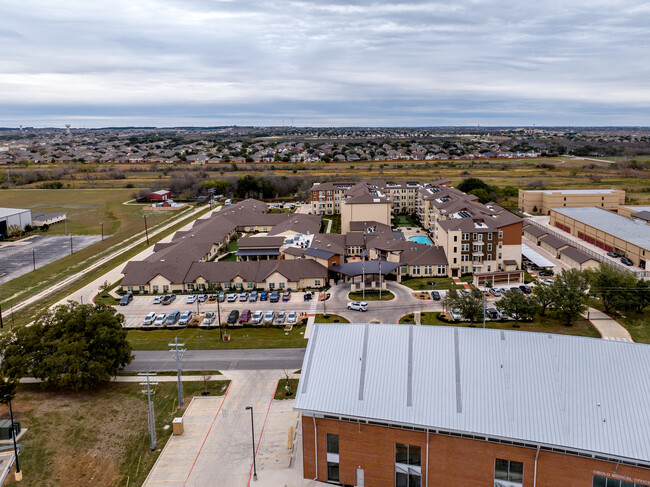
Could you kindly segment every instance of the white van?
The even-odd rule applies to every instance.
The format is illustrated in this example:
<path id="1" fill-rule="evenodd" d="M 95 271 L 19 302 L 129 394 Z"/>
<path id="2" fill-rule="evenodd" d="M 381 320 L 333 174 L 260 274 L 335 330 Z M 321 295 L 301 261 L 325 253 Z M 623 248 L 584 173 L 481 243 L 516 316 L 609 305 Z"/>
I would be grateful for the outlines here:
<path id="1" fill-rule="evenodd" d="M 226 205 L 224 206 L 230 206 L 232 203 L 232 199 L 226 199 L 224 204 Z"/>

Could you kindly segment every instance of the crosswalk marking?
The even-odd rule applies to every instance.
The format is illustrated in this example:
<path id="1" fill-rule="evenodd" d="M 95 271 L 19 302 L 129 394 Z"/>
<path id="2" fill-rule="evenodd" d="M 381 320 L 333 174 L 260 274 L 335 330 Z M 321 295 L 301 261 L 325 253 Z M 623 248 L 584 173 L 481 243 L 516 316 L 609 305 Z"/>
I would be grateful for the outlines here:
<path id="1" fill-rule="evenodd" d="M 633 343 L 633 341 L 631 339 L 623 337 L 604 337 L 605 340 L 610 340 L 617 341 L 628 342 Z"/>

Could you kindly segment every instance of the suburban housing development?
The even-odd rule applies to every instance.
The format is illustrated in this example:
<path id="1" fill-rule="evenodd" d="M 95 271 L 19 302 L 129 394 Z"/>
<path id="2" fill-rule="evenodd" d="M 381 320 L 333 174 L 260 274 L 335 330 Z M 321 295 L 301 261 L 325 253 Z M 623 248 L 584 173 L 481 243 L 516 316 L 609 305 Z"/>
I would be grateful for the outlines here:
<path id="1" fill-rule="evenodd" d="M 493 485 L 497 487 L 613 486 L 638 487 L 650 485 L 650 423 L 642 412 L 650 399 L 650 389 L 635 371 L 650 368 L 650 346 L 562 335 L 451 327 L 381 324 L 316 324 L 308 344 L 294 406 L 302 415 L 303 478 L 344 485 L 388 485 L 415 487 L 430 485 Z"/>
<path id="2" fill-rule="evenodd" d="M 323 287 L 341 278 L 346 279 L 362 274 L 365 260 L 386 262 L 381 272 L 399 281 L 403 276 L 426 277 L 518 270 L 521 264 L 522 219 L 495 204 L 482 205 L 477 199 L 449 186 L 448 180 L 433 182 L 400 182 L 322 183 L 312 187 L 312 214 L 288 213 L 269 213 L 267 204 L 258 200 L 248 199 L 215 212 L 208 218 L 198 220 L 190 230 L 176 233 L 171 242 L 156 244 L 153 254 L 144 260 L 129 262 L 125 268 L 121 289 L 141 293 L 180 292 L 214 288 L 229 289 L 302 289 Z M 399 228 L 393 228 L 390 221 L 395 213 L 411 213 L 423 223 L 424 235 L 407 238 Z M 321 215 L 341 214 L 341 233 L 321 233 Z M 220 260 L 229 243 L 238 240 L 234 263 Z M 339 267 L 346 262 L 357 262 L 358 272 Z"/>

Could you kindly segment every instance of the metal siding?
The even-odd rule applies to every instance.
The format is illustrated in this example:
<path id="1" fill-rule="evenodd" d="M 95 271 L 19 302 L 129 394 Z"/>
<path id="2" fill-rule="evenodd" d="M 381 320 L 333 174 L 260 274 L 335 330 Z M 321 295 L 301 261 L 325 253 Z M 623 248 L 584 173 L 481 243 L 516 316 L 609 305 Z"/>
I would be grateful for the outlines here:
<path id="1" fill-rule="evenodd" d="M 650 416 L 647 412 L 650 401 L 650 382 L 646 378 L 650 367 L 650 346 L 588 338 L 521 332 L 448 327 L 369 324 L 363 401 L 359 399 L 365 324 L 316 324 L 306 352 L 295 409 L 473 433 L 595 452 L 650 462 Z M 407 405 L 409 327 L 413 329 L 412 406 Z M 462 413 L 457 409 L 454 331 L 458 336 Z M 302 383 L 308 377 L 307 392 L 302 393 Z"/>

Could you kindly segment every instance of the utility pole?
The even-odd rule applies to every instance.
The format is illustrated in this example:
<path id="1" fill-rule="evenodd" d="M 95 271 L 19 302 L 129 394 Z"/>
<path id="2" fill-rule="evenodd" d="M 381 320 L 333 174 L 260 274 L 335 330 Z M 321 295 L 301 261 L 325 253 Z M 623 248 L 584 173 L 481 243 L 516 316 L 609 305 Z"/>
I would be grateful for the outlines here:
<path id="1" fill-rule="evenodd" d="M 15 480 L 20 482 L 22 479 L 22 472 L 20 471 L 18 455 L 18 451 L 16 443 L 16 434 L 11 403 L 11 395 L 7 395 L 3 397 L 8 401 L 8 405 L 10 414 L 11 422 L 11 427 L 13 443 L 15 458 L 16 465 Z"/>
<path id="2" fill-rule="evenodd" d="M 484 281 L 483 300 L 484 307 L 483 312 L 483 327 L 485 330 L 486 324 L 486 280 L 484 277 Z"/>
<path id="3" fill-rule="evenodd" d="M 72 256 L 73 252 L 73 246 L 72 235 L 70 235 L 70 253 Z"/>
<path id="4" fill-rule="evenodd" d="M 1 305 L 1 301 L 0 304 L 0 329 L 4 328 L 3 327 L 2 310 Z"/>
<path id="5" fill-rule="evenodd" d="M 35 259 L 35 249 L 33 249 L 33 268 L 34 272 L 36 270 Z"/>
<path id="6" fill-rule="evenodd" d="M 148 231 L 146 215 L 142 215 L 144 216 L 145 229 L 147 245 L 148 247 L 149 245 Z"/>
<path id="7" fill-rule="evenodd" d="M 246 406 L 246 410 L 250 410 L 251 414 L 251 426 L 252 440 L 253 462 L 253 469 L 254 473 L 253 477 L 254 481 L 257 481 L 256 464 L 255 439 L 254 431 L 253 412 L 253 407 L 251 406 Z"/>
<path id="8" fill-rule="evenodd" d="M 178 401 L 179 407 L 183 405 L 182 376 L 181 373 L 180 357 L 182 352 L 187 350 L 178 348 L 184 346 L 184 343 L 179 344 L 176 336 L 174 343 L 169 343 L 168 346 L 173 347 L 172 351 L 175 355 L 177 366 L 177 379 L 178 397 Z"/>
<path id="9" fill-rule="evenodd" d="M 218 325 L 220 334 L 220 338 L 222 342 L 223 341 L 223 337 L 221 324 L 220 309 L 220 302 L 218 296 L 217 297 L 217 313 Z"/>
<path id="10" fill-rule="evenodd" d="M 103 242 L 104 237 L 103 226 L 103 222 L 100 223 L 101 227 L 101 239 Z"/>
<path id="11" fill-rule="evenodd" d="M 150 448 L 152 451 L 155 450 L 156 442 L 155 421 L 154 410 L 154 405 L 150 396 L 156 392 L 151 392 L 151 386 L 158 385 L 158 382 L 150 382 L 149 378 L 156 375 L 155 373 L 151 374 L 148 370 L 147 372 L 137 374 L 140 376 L 146 376 L 146 382 L 140 382 L 140 385 L 146 385 L 147 389 L 146 391 L 148 399 L 148 421 L 150 436 Z"/>

